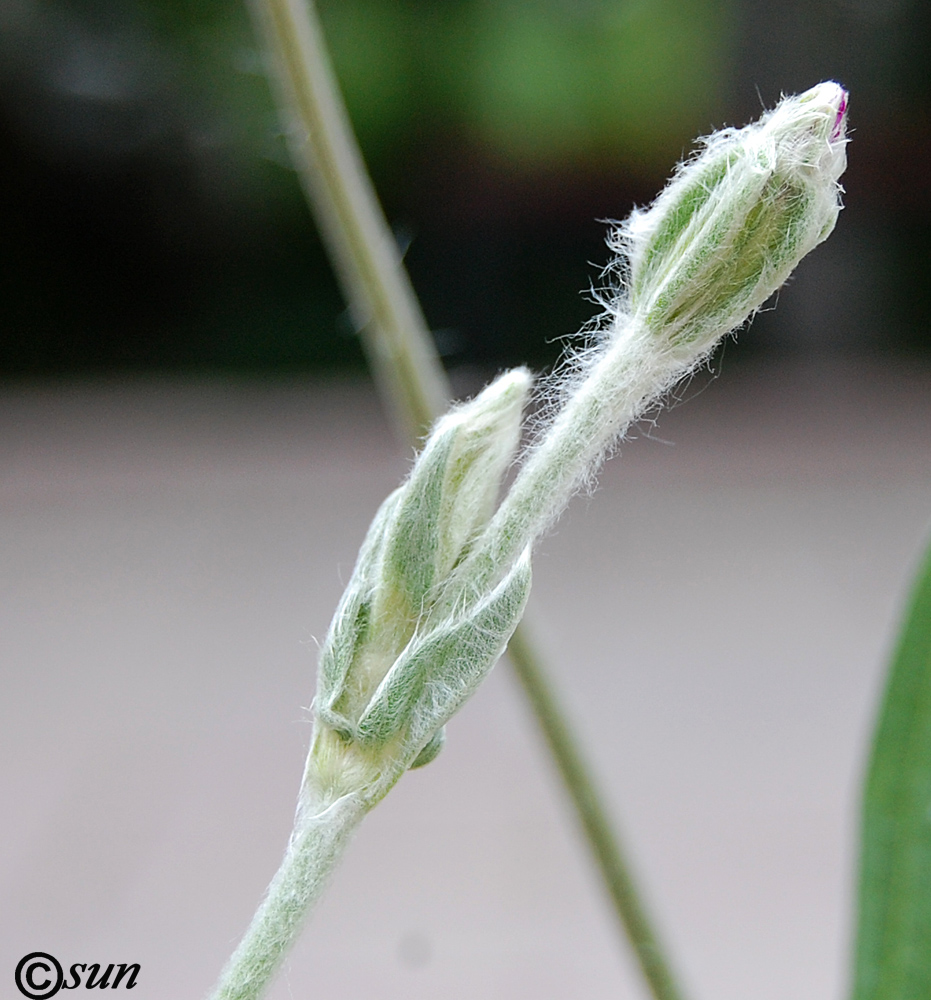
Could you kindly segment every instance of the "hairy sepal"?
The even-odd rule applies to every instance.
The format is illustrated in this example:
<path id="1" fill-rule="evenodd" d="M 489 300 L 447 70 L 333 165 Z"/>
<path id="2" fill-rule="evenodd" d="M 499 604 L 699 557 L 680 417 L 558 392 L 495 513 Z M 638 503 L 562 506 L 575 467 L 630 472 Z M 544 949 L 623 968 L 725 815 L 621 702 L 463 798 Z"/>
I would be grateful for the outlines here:
<path id="1" fill-rule="evenodd" d="M 436 601 L 449 577 L 494 511 L 501 480 L 519 445 L 521 416 L 531 380 L 528 372 L 521 369 L 504 374 L 472 401 L 456 408 L 438 421 L 406 482 L 378 509 L 321 652 L 315 708 L 317 720 L 350 742 L 360 737 L 360 721 L 370 710 L 387 675 L 409 678 L 424 668 L 425 652 L 414 657 L 413 667 L 406 666 L 413 653 L 446 633 L 464 634 L 469 620 L 482 621 L 480 594 L 473 603 L 475 611 L 465 618 L 436 608 Z M 442 739 L 431 740 L 436 725 L 419 748 L 419 767 L 440 752 Z"/>
<path id="2" fill-rule="evenodd" d="M 787 98 L 757 122 L 742 129 L 726 129 L 705 140 L 702 151 L 681 166 L 672 181 L 648 210 L 636 212 L 614 235 L 611 242 L 627 264 L 629 312 L 673 351 L 702 352 L 753 314 L 788 277 L 801 258 L 831 234 L 841 208 L 839 178 L 845 166 L 846 93 L 835 82 L 822 83 L 799 96 Z"/>
<path id="3" fill-rule="evenodd" d="M 422 762 L 419 756 L 449 719 L 474 691 L 501 656 L 523 613 L 531 583 L 530 550 L 529 546 L 499 584 L 482 600 L 459 615 L 444 622 L 425 635 L 415 637 L 394 664 L 380 685 L 357 727 L 357 737 L 363 745 L 397 745 L 397 757 L 409 763 Z"/>
<path id="4" fill-rule="evenodd" d="M 519 446 L 521 418 L 531 381 L 528 371 L 519 368 L 500 377 L 473 400 L 450 411 L 438 421 L 412 471 L 386 533 L 384 554 L 374 608 L 379 627 L 395 631 L 395 648 L 402 648 L 428 609 L 432 597 L 462 557 L 473 538 L 484 527 L 493 512 L 502 479 Z"/>
<path id="5" fill-rule="evenodd" d="M 333 708 L 338 701 L 345 700 L 347 679 L 359 651 L 367 642 L 372 624 L 372 606 L 379 579 L 379 566 L 388 528 L 403 491 L 403 486 L 388 496 L 377 512 L 362 544 L 352 575 L 336 610 L 319 656 L 315 709 L 318 715 L 326 718 L 334 728 L 348 731 L 351 725 L 350 720 L 339 715 Z"/>

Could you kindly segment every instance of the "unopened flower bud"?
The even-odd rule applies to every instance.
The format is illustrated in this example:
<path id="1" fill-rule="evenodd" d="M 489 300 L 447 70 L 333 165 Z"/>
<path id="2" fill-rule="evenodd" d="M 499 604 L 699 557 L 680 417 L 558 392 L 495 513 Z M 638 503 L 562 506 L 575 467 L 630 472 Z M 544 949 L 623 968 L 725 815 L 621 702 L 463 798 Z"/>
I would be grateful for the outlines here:
<path id="1" fill-rule="evenodd" d="M 669 185 L 648 210 L 636 212 L 615 236 L 616 248 L 625 254 L 629 263 L 629 308 L 634 322 L 641 322 L 671 345 L 693 351 L 705 348 L 747 319 L 787 278 L 800 259 L 832 233 L 841 206 L 838 180 L 846 165 L 846 93 L 837 83 L 825 82 L 800 95 L 786 98 L 757 122 L 741 129 L 726 129 L 708 138 L 699 154 L 681 166 Z"/>
<path id="2" fill-rule="evenodd" d="M 530 584 L 529 553 L 509 567 L 500 584 L 455 607 L 436 603 L 443 587 L 493 513 L 503 476 L 519 445 L 521 416 L 532 378 L 525 369 L 505 373 L 474 400 L 449 412 L 435 425 L 407 481 L 386 500 L 373 521 L 321 652 L 315 709 L 318 720 L 381 773 L 395 773 L 397 764 L 421 766 L 437 754 L 442 745 L 442 726 L 498 659 L 522 612 Z M 329 742 L 325 753 L 337 753 Z"/>
<path id="3" fill-rule="evenodd" d="M 372 617 L 385 632 L 392 648 L 387 652 L 398 653 L 428 609 L 431 595 L 444 583 L 477 532 L 486 524 L 494 509 L 504 472 L 513 460 L 520 441 L 522 413 L 531 384 L 530 372 L 522 368 L 506 372 L 469 403 L 452 409 L 436 423 L 413 469 L 387 527 L 379 576 L 373 600 Z"/>
<path id="4" fill-rule="evenodd" d="M 635 213 L 608 241 L 619 257 L 608 269 L 622 275 L 621 286 L 603 298 L 605 312 L 592 327 L 591 347 L 577 352 L 555 376 L 553 397 L 560 403 L 521 465 L 521 469 L 471 559 L 471 581 L 495 579 L 495 574 L 557 518 L 576 489 L 591 478 L 605 455 L 643 411 L 704 360 L 719 341 L 750 317 L 786 279 L 802 257 L 830 235 L 841 209 L 839 178 L 845 167 L 847 93 L 838 84 L 827 81 L 796 97 L 789 97 L 755 123 L 741 129 L 726 129 L 705 140 L 702 151 L 683 165 L 650 208 Z"/>

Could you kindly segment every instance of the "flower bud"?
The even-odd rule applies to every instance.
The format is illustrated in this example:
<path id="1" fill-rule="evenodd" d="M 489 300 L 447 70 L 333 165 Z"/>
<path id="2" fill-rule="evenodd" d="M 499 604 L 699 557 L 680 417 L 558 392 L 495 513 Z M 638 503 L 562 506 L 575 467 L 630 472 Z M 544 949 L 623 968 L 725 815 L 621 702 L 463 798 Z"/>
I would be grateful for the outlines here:
<path id="1" fill-rule="evenodd" d="M 493 514 L 502 478 L 519 445 L 521 415 L 531 381 L 529 373 L 520 368 L 499 378 L 473 401 L 452 410 L 437 422 L 407 481 L 385 501 L 373 521 L 321 652 L 315 712 L 321 723 L 377 762 L 382 747 L 392 758 L 423 765 L 440 751 L 444 722 L 498 659 L 519 619 L 529 590 L 529 555 L 515 562 L 499 585 L 454 608 L 436 603 L 443 586 Z"/>
<path id="2" fill-rule="evenodd" d="M 498 585 L 475 604 L 442 621 L 425 634 L 415 636 L 397 659 L 373 696 L 358 724 L 358 736 L 363 744 L 384 743 L 397 739 L 419 751 L 428 746 L 436 733 L 474 691 L 503 652 L 523 613 L 531 584 L 531 549 L 529 545 Z M 427 763 L 421 756 L 414 763 Z"/>
<path id="3" fill-rule="evenodd" d="M 405 644 L 430 603 L 430 596 L 449 576 L 478 530 L 486 524 L 494 509 L 503 476 L 519 445 L 521 417 L 532 379 L 526 369 L 516 369 L 501 376 L 472 401 L 447 413 L 436 423 L 412 471 L 386 533 L 379 580 L 373 603 L 373 615 L 386 631 L 396 630 L 391 642 L 395 653 Z"/>
<path id="4" fill-rule="evenodd" d="M 703 150 L 681 166 L 669 185 L 648 210 L 635 212 L 611 242 L 629 260 L 628 305 L 632 317 L 671 346 L 694 352 L 703 350 L 752 315 L 787 278 L 800 259 L 831 234 L 841 207 L 839 178 L 846 165 L 846 93 L 837 83 L 825 82 L 800 95 L 786 98 L 757 122 L 741 129 L 726 129 L 705 140 Z"/>

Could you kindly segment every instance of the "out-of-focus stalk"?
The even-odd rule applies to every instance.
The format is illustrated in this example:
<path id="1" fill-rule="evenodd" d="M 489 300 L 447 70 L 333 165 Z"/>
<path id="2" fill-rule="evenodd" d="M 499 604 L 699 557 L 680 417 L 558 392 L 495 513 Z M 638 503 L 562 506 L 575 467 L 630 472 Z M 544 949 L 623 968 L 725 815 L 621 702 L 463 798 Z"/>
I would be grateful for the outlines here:
<path id="1" fill-rule="evenodd" d="M 396 240 L 387 225 L 366 170 L 337 85 L 316 10 L 307 0 L 251 0 L 251 7 L 269 53 L 292 158 L 363 343 L 372 371 L 405 439 L 418 440 L 446 407 L 451 393 L 418 301 L 405 272 Z"/>

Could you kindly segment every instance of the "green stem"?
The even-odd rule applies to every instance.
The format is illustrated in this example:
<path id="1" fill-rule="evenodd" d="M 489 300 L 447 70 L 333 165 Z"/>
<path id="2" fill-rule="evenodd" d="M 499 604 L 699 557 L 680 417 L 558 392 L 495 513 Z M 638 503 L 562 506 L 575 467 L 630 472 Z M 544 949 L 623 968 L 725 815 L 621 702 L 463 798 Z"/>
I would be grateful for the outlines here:
<path id="1" fill-rule="evenodd" d="M 312 0 L 252 0 L 253 9 L 274 65 L 282 110 L 287 116 L 292 155 L 311 208 L 356 323 L 378 384 L 408 440 L 416 440 L 445 409 L 451 392 L 415 294 L 365 168 L 329 60 L 322 29 Z M 545 674 L 523 628 L 519 627 L 508 646 L 511 660 L 574 803 L 625 932 L 637 956 L 655 1000 L 681 1000 L 670 969 L 652 929 L 617 838 L 571 729 L 545 678 Z"/>
<path id="2" fill-rule="evenodd" d="M 322 894 L 328 876 L 342 856 L 354 830 L 367 812 L 367 805 L 357 796 L 347 795 L 333 803 L 328 809 L 299 823 L 293 835 L 284 859 L 246 933 L 224 969 L 210 1000 L 260 1000 L 284 957 L 299 933 L 311 906 Z"/>
<path id="3" fill-rule="evenodd" d="M 613 331 L 610 347 L 595 362 L 536 443 L 527 451 L 511 486 L 480 539 L 458 571 L 462 587 L 476 587 L 494 581 L 503 566 L 507 566 L 557 518 L 586 477 L 592 474 L 607 448 L 622 435 L 648 402 L 654 399 L 688 369 L 634 318 L 624 317 Z M 454 603 L 460 592 L 451 588 L 447 600 Z"/>
<path id="4" fill-rule="evenodd" d="M 405 272 L 397 243 L 385 220 L 366 170 L 333 73 L 320 24 L 313 4 L 304 0 L 253 0 L 253 9 L 272 59 L 293 160 L 360 334 L 374 375 L 406 438 L 417 440 L 446 408 L 451 394 L 418 302 Z"/>
<path id="5" fill-rule="evenodd" d="M 540 666 L 536 653 L 528 641 L 526 629 L 517 630 L 508 645 L 508 655 L 526 694 L 567 789 L 616 912 L 655 1000 L 679 1000 L 683 997 L 636 885 L 617 832 L 613 827 L 589 766 L 582 755 L 557 698 Z"/>

